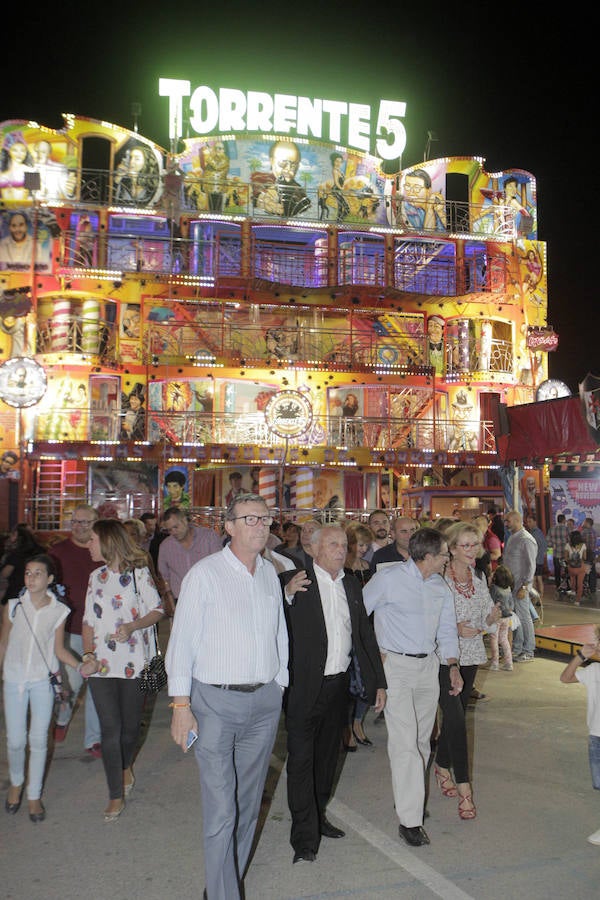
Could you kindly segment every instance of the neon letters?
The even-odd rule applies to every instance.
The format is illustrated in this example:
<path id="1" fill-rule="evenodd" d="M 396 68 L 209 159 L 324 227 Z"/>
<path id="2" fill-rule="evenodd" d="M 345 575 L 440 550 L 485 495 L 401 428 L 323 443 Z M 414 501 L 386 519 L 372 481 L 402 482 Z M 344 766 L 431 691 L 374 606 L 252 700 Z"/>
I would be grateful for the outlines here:
<path id="1" fill-rule="evenodd" d="M 393 160 L 401 156 L 406 146 L 406 132 L 402 120 L 406 111 L 406 102 L 380 100 L 377 115 L 374 141 L 371 134 L 372 112 L 370 105 L 323 99 L 311 99 L 307 97 L 223 88 L 216 91 L 204 85 L 191 90 L 191 83 L 186 80 L 159 78 L 159 95 L 169 98 L 169 137 L 172 142 L 181 136 L 184 117 L 183 101 L 189 97 L 189 124 L 198 135 L 208 134 L 216 130 L 221 133 L 240 132 L 252 132 L 284 134 L 328 140 L 338 144 L 342 139 L 342 132 L 346 132 L 348 146 L 375 155 L 384 160 Z"/>

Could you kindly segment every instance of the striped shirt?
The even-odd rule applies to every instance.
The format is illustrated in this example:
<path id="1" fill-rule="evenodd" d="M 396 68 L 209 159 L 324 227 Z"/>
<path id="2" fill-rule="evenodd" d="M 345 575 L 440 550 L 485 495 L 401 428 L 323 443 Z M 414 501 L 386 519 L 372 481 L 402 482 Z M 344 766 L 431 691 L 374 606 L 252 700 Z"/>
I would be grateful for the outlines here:
<path id="1" fill-rule="evenodd" d="M 168 691 L 171 696 L 190 696 L 192 679 L 209 684 L 268 683 L 274 679 L 282 688 L 288 685 L 288 637 L 283 608 L 282 591 L 274 566 L 259 555 L 253 575 L 227 546 L 220 551 L 196 563 L 183 580 L 166 654 L 166 666 L 168 674 Z"/>
<path id="2" fill-rule="evenodd" d="M 193 540 L 191 546 L 187 548 L 172 535 L 162 541 L 159 548 L 158 563 L 158 569 L 161 575 L 172 591 L 174 598 L 178 598 L 184 576 L 188 573 L 193 565 L 205 557 L 222 549 L 222 541 L 214 530 L 206 527 L 190 524 L 190 529 L 193 534 Z"/>

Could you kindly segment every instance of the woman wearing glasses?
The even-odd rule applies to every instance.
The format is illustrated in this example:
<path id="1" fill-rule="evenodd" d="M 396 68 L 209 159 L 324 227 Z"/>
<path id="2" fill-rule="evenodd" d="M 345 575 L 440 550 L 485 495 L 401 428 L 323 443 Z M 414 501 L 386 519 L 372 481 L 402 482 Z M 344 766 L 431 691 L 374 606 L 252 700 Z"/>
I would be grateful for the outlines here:
<path id="1" fill-rule="evenodd" d="M 444 797 L 458 797 L 459 818 L 466 820 L 476 818 L 476 812 L 469 776 L 468 746 L 465 713 L 479 664 L 487 662 L 487 655 L 483 640 L 484 633 L 494 630 L 501 613 L 499 605 L 493 602 L 485 578 L 480 578 L 475 570 L 475 563 L 482 544 L 482 535 L 475 525 L 461 521 L 450 527 L 446 533 L 450 558 L 444 577 L 453 592 L 459 640 L 459 666 L 464 685 L 460 694 L 454 697 L 450 692 L 450 668 L 443 658 L 439 669 L 440 689 L 440 706 L 442 717 L 436 752 L 435 776 Z"/>

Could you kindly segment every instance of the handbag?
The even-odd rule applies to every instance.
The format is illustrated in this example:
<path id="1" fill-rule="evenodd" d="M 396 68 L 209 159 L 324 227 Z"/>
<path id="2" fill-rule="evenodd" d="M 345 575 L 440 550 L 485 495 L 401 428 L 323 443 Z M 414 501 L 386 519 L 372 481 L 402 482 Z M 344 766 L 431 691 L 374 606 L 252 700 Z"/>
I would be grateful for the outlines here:
<path id="1" fill-rule="evenodd" d="M 26 613 L 25 608 L 21 600 L 19 600 L 14 609 L 20 606 L 30 631 L 41 656 L 48 671 L 49 682 L 53 692 L 55 704 L 60 705 L 65 699 L 60 671 L 51 672 L 47 660 L 36 635 L 33 629 Z"/>
<path id="2" fill-rule="evenodd" d="M 163 655 L 160 650 L 157 627 L 153 623 L 152 628 L 154 639 L 154 643 L 156 652 L 154 656 L 150 657 L 150 648 L 148 643 L 144 643 L 145 662 L 139 677 L 138 684 L 141 692 L 151 694 L 158 694 L 167 684 L 168 679 Z M 143 601 L 138 591 L 134 569 L 133 574 L 133 580 L 136 599 L 138 603 L 138 607 L 142 607 Z"/>

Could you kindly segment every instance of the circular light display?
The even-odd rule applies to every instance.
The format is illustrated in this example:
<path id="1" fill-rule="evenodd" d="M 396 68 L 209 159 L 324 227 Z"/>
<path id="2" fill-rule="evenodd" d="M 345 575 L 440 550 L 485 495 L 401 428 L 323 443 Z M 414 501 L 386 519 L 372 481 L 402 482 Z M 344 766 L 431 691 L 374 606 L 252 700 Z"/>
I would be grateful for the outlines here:
<path id="1" fill-rule="evenodd" d="M 45 394 L 47 387 L 47 378 L 44 368 L 33 359 L 28 357 L 14 357 L 0 365 L 0 399 L 10 406 L 18 408 L 25 408 L 35 405 Z"/>
<path id="2" fill-rule="evenodd" d="M 563 382 L 557 379 L 548 379 L 542 382 L 541 382 L 536 391 L 536 401 L 543 401 L 553 399 L 567 397 L 571 396 L 571 392 L 568 386 Z"/>
<path id="3" fill-rule="evenodd" d="M 283 438 L 296 437 L 305 433 L 311 427 L 313 416 L 311 403 L 305 395 L 297 391 L 280 391 L 269 400 L 265 408 L 265 418 L 269 430 L 276 435 Z"/>

